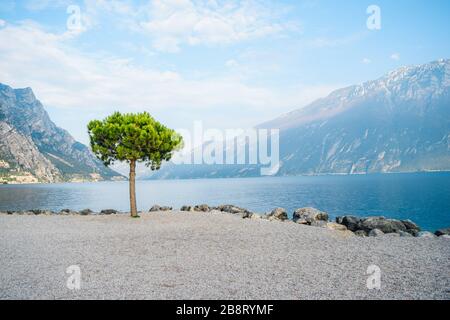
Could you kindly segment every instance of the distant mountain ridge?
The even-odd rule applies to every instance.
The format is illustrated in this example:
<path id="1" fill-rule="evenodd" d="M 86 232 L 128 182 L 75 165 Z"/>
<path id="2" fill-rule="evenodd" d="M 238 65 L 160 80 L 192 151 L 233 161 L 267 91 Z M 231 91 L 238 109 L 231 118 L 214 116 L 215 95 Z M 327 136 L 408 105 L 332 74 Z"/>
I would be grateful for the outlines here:
<path id="1" fill-rule="evenodd" d="M 78 142 L 65 130 L 58 127 L 53 123 L 42 105 L 36 98 L 31 88 L 15 89 L 0 83 L 0 180 L 7 182 L 50 182 L 73 181 L 92 181 L 122 179 L 121 175 L 103 165 L 92 153 L 88 147 Z"/>
<path id="2" fill-rule="evenodd" d="M 389 73 L 379 79 L 337 90 L 324 98 L 319 99 L 307 106 L 257 126 L 257 128 L 280 128 L 280 169 L 276 175 L 356 174 L 429 171 L 450 171 L 450 60 L 444 59 L 421 65 L 403 67 Z M 191 166 L 185 165 L 169 165 L 149 178 L 206 178 L 259 176 L 259 167 L 254 165 L 214 166 L 200 165 Z"/>

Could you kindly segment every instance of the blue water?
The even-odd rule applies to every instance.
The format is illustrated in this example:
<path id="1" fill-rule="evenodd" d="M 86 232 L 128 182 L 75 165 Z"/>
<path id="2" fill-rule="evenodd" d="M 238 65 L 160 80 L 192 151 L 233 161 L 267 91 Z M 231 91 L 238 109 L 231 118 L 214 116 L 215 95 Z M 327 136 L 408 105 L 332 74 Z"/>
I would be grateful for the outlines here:
<path id="1" fill-rule="evenodd" d="M 450 226 L 450 173 L 419 173 L 415 174 L 399 174 L 348 176 L 282 177 L 227 179 L 149 181 L 137 181 L 138 206 L 140 210 L 148 210 L 153 204 L 168 205 L 176 208 L 185 205 L 206 203 L 210 205 L 227 204 L 234 204 L 259 212 L 265 212 L 277 207 L 283 207 L 291 212 L 299 207 L 312 206 L 328 212 L 332 218 L 338 215 L 351 214 L 359 216 L 382 215 L 388 217 L 413 220 L 427 231 Z M 22 185 L 0 185 L 0 210 L 52 209 L 57 210 L 68 208 L 77 210 L 87 208 L 98 210 L 109 208 L 128 210 L 129 203 L 128 192 L 128 182 L 103 182 L 101 183 Z"/>

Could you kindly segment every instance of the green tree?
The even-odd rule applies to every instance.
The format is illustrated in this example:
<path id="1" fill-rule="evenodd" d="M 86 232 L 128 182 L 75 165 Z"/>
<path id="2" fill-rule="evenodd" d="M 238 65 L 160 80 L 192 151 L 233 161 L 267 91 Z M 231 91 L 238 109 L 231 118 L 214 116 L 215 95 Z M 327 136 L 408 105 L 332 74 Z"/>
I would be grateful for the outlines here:
<path id="1" fill-rule="evenodd" d="M 158 170 L 163 162 L 171 159 L 173 152 L 180 149 L 183 143 L 182 137 L 173 130 L 166 127 L 157 121 L 146 112 L 135 114 L 123 114 L 116 112 L 101 121 L 95 119 L 88 124 L 88 129 L 92 151 L 106 166 L 112 165 L 115 161 L 126 162 L 130 164 L 129 184 L 130 200 L 130 211 L 132 217 L 138 217 L 137 213 L 135 187 L 136 165 L 137 162 L 143 162 L 153 170 Z"/>

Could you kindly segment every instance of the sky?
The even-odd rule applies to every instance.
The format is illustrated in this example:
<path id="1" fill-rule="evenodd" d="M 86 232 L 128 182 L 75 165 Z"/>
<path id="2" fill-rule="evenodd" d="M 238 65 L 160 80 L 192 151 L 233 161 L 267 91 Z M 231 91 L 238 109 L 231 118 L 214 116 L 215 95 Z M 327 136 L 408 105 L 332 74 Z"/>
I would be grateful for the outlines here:
<path id="1" fill-rule="evenodd" d="M 81 0 L 0 0 L 0 82 L 16 88 L 31 87 L 56 124 L 68 130 L 75 138 L 84 143 L 88 142 L 86 126 L 89 120 L 102 118 L 115 111 L 129 112 L 148 111 L 158 120 L 170 127 L 192 129 L 194 121 L 202 121 L 205 128 L 248 128 L 304 106 L 338 88 L 375 79 L 400 66 L 425 63 L 450 56 L 450 0 L 370 0 L 299 0 L 285 1 L 155 0 L 151 1 Z"/>

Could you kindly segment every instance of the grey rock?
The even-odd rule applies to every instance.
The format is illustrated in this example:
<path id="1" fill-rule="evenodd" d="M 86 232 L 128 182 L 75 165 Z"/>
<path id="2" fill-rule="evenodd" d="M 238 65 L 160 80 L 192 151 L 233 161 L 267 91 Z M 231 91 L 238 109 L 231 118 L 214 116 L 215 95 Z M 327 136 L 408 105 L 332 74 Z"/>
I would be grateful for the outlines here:
<path id="1" fill-rule="evenodd" d="M 342 217 L 337 217 L 336 220 L 337 223 L 343 225 L 349 230 L 354 232 L 361 229 L 360 222 L 361 224 L 361 219 L 355 216 L 340 216 Z"/>
<path id="2" fill-rule="evenodd" d="M 161 208 L 159 205 L 153 205 L 149 210 L 149 212 L 155 212 L 160 211 L 160 207 Z"/>
<path id="3" fill-rule="evenodd" d="M 441 239 L 441 238 L 444 239 L 450 239 L 450 235 L 445 234 L 438 237 Z"/>
<path id="4" fill-rule="evenodd" d="M 105 215 L 117 214 L 118 212 L 117 210 L 111 209 L 103 209 L 105 210 L 101 210 L 100 213 L 100 214 Z"/>
<path id="5" fill-rule="evenodd" d="M 386 233 L 396 233 L 399 231 L 405 231 L 407 230 L 405 226 L 401 221 L 392 219 L 387 219 L 384 217 L 369 217 L 361 220 L 361 229 L 365 230 L 365 231 L 369 232 L 374 229 L 378 229 Z"/>
<path id="6" fill-rule="evenodd" d="M 405 226 L 407 230 L 418 230 L 420 233 L 421 229 L 417 224 L 412 221 L 408 219 L 409 220 L 401 220 L 401 221 Z"/>
<path id="7" fill-rule="evenodd" d="M 71 210 L 72 209 L 62 209 L 59 214 L 64 215 L 75 215 L 79 214 L 79 212 Z"/>
<path id="8" fill-rule="evenodd" d="M 310 224 L 314 221 L 328 221 L 328 214 L 317 209 L 308 207 L 306 208 L 300 208 L 294 211 L 293 216 L 293 221 L 300 224 L 307 224 L 312 225 Z"/>
<path id="9" fill-rule="evenodd" d="M 406 233 L 407 232 L 413 236 L 417 236 L 417 235 L 421 230 L 421 229 L 417 224 L 412 221 L 408 219 L 409 220 L 401 220 L 401 222 L 405 225 L 406 229 Z"/>
<path id="10" fill-rule="evenodd" d="M 243 219 L 251 219 L 254 214 L 253 212 L 248 211 L 244 211 L 241 215 Z"/>
<path id="11" fill-rule="evenodd" d="M 172 207 L 167 206 L 163 206 L 156 205 L 152 206 L 149 210 L 149 212 L 153 212 L 166 211 L 171 211 L 172 209 Z M 183 211 L 191 211 L 189 210 L 180 210 Z"/>
<path id="12" fill-rule="evenodd" d="M 357 236 L 363 237 L 367 237 L 367 233 L 363 230 L 358 230 L 353 233 Z"/>
<path id="13" fill-rule="evenodd" d="M 246 212 L 247 210 L 243 208 L 233 205 L 221 205 L 215 208 L 215 209 L 220 211 L 234 214 Z"/>
<path id="14" fill-rule="evenodd" d="M 435 235 L 438 236 L 446 235 L 450 235 L 450 228 L 443 228 L 445 229 L 440 229 L 435 232 Z"/>
<path id="15" fill-rule="evenodd" d="M 202 205 L 197 205 L 194 207 L 194 211 L 201 212 L 209 212 L 210 210 L 209 206 L 206 204 L 200 204 Z"/>
<path id="16" fill-rule="evenodd" d="M 413 237 L 413 235 L 411 233 L 403 231 L 399 231 L 398 233 L 400 236 L 401 237 Z"/>
<path id="17" fill-rule="evenodd" d="M 369 237 L 376 237 L 384 235 L 385 233 L 379 229 L 372 229 L 368 234 Z"/>
<path id="18" fill-rule="evenodd" d="M 32 210 L 28 210 L 32 212 L 36 215 L 46 214 L 45 213 L 47 212 L 44 210 L 39 209 L 36 209 Z"/>
<path id="19" fill-rule="evenodd" d="M 326 222 L 326 228 L 331 230 L 340 231 L 346 231 L 348 230 L 346 226 L 341 224 L 332 222 L 328 222 L 327 224 Z M 351 232 L 350 229 L 349 231 Z"/>
<path id="20" fill-rule="evenodd" d="M 437 236 L 432 233 L 427 231 L 423 231 L 418 233 L 417 237 L 422 238 L 437 238 L 435 237 Z"/>
<path id="21" fill-rule="evenodd" d="M 269 216 L 269 220 L 277 220 L 284 221 L 288 219 L 288 216 L 286 210 L 283 208 L 277 208 L 273 210 L 272 210 L 270 214 L 267 216 Z"/>
<path id="22" fill-rule="evenodd" d="M 93 213 L 94 212 L 90 209 L 85 209 L 83 210 L 82 210 L 79 212 L 81 216 L 82 215 L 89 215 Z"/>
<path id="23" fill-rule="evenodd" d="M 326 228 L 327 226 L 327 222 L 322 220 L 315 220 L 311 222 L 310 226 L 317 227 Z"/>
<path id="24" fill-rule="evenodd" d="M 262 217 L 260 214 L 254 213 L 253 213 L 250 218 L 251 219 L 255 220 L 259 220 L 263 218 Z"/>

